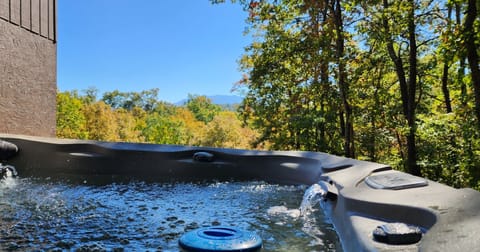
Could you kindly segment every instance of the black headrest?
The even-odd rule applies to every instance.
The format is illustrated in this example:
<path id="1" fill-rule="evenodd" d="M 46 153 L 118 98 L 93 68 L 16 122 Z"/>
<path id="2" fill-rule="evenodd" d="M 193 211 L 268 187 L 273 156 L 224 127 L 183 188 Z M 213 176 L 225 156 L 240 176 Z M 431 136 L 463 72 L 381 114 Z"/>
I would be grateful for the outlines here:
<path id="1" fill-rule="evenodd" d="M 0 161 L 8 160 L 9 158 L 13 156 L 18 152 L 18 148 L 15 144 L 2 140 L 0 140 Z"/>

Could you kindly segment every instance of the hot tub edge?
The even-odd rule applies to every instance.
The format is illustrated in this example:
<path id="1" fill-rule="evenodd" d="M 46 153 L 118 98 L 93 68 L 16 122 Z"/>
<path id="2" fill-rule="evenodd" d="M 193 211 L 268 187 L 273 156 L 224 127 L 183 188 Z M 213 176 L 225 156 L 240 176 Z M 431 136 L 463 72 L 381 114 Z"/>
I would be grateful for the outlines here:
<path id="1" fill-rule="evenodd" d="M 390 179 L 393 183 L 410 178 L 386 165 L 345 158 L 318 152 L 276 151 L 259 151 L 183 146 L 101 142 L 95 141 L 73 140 L 0 134 L 0 139 L 13 143 L 19 147 L 19 153 L 5 162 L 17 168 L 20 176 L 68 176 L 81 178 L 94 176 L 110 179 L 114 176 L 124 176 L 130 178 L 161 180 L 174 178 L 179 179 L 207 180 L 216 179 L 262 180 L 273 183 L 309 185 L 322 182 L 333 197 L 327 197 L 324 207 L 331 219 L 346 251 L 436 250 L 441 251 L 472 251 L 480 246 L 480 241 L 475 233 L 480 225 L 480 192 L 469 189 L 456 189 L 428 180 L 423 184 L 408 185 L 408 181 L 393 189 L 375 188 L 365 182 L 370 177 Z M 382 224 L 396 222 L 418 226 L 424 234 L 420 242 L 408 245 L 390 245 L 375 241 L 372 234 L 375 228 Z"/>

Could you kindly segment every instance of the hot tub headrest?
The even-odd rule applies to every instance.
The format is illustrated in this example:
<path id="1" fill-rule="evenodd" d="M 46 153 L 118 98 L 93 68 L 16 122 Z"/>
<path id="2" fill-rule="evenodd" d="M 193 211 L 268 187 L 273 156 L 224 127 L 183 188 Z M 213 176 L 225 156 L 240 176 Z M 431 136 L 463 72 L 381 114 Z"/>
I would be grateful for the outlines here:
<path id="1" fill-rule="evenodd" d="M 0 163 L 1 161 L 5 161 L 7 160 L 18 153 L 18 148 L 15 144 L 2 140 L 0 140 Z"/>

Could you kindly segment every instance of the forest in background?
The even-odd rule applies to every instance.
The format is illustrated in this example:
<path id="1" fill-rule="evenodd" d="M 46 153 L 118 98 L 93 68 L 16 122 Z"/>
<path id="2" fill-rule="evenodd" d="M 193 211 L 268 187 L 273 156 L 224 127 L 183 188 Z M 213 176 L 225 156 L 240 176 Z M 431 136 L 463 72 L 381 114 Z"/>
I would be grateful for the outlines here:
<path id="1" fill-rule="evenodd" d="M 75 92 L 59 93 L 58 133 L 60 137 L 214 146 L 222 147 L 320 151 L 365 160 L 388 164 L 397 169 L 428 178 L 456 187 L 480 188 L 480 72 L 479 65 L 480 43 L 480 3 L 476 0 L 435 1 L 419 0 L 394 1 L 388 0 L 360 1 L 318 0 L 232 0 L 247 12 L 246 30 L 253 38 L 239 62 L 244 76 L 233 88 L 246 97 L 236 112 L 222 110 L 200 96 L 191 96 L 185 106 L 175 106 L 155 100 L 155 89 L 138 93 L 107 92 L 98 102 L 86 91 L 82 96 Z M 72 104 L 61 109 L 78 113 L 64 122 L 60 110 L 63 103 Z M 133 102 L 138 94 L 142 102 Z M 103 130 L 101 134 L 93 133 L 97 128 Z M 218 4 L 225 0 L 210 0 Z M 109 120 L 97 120 L 104 117 Z"/>
<path id="2" fill-rule="evenodd" d="M 62 138 L 83 139 L 107 141 L 134 142 L 221 147 L 250 149 L 257 136 L 255 131 L 247 127 L 240 121 L 237 112 L 231 110 L 230 106 L 222 106 L 214 104 L 206 96 L 190 95 L 184 105 L 179 106 L 158 100 L 158 89 L 145 90 L 140 92 L 121 92 L 117 90 L 104 93 L 98 100 L 96 88 L 91 88 L 80 93 L 76 91 L 57 92 L 57 137 Z"/>

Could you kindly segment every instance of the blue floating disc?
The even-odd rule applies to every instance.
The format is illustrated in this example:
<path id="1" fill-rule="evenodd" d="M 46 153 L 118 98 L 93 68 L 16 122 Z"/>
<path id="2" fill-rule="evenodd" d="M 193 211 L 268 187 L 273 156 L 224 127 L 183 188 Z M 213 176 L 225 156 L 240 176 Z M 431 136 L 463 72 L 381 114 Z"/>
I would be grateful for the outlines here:
<path id="1" fill-rule="evenodd" d="M 213 251 L 211 252 L 224 251 L 256 251 L 261 249 L 262 245 L 262 241 L 260 237 L 252 232 L 244 231 L 234 227 L 218 226 L 213 227 L 201 228 L 189 232 L 185 234 L 180 238 L 179 243 L 180 247 L 185 250 L 191 252 L 206 252 Z"/>

